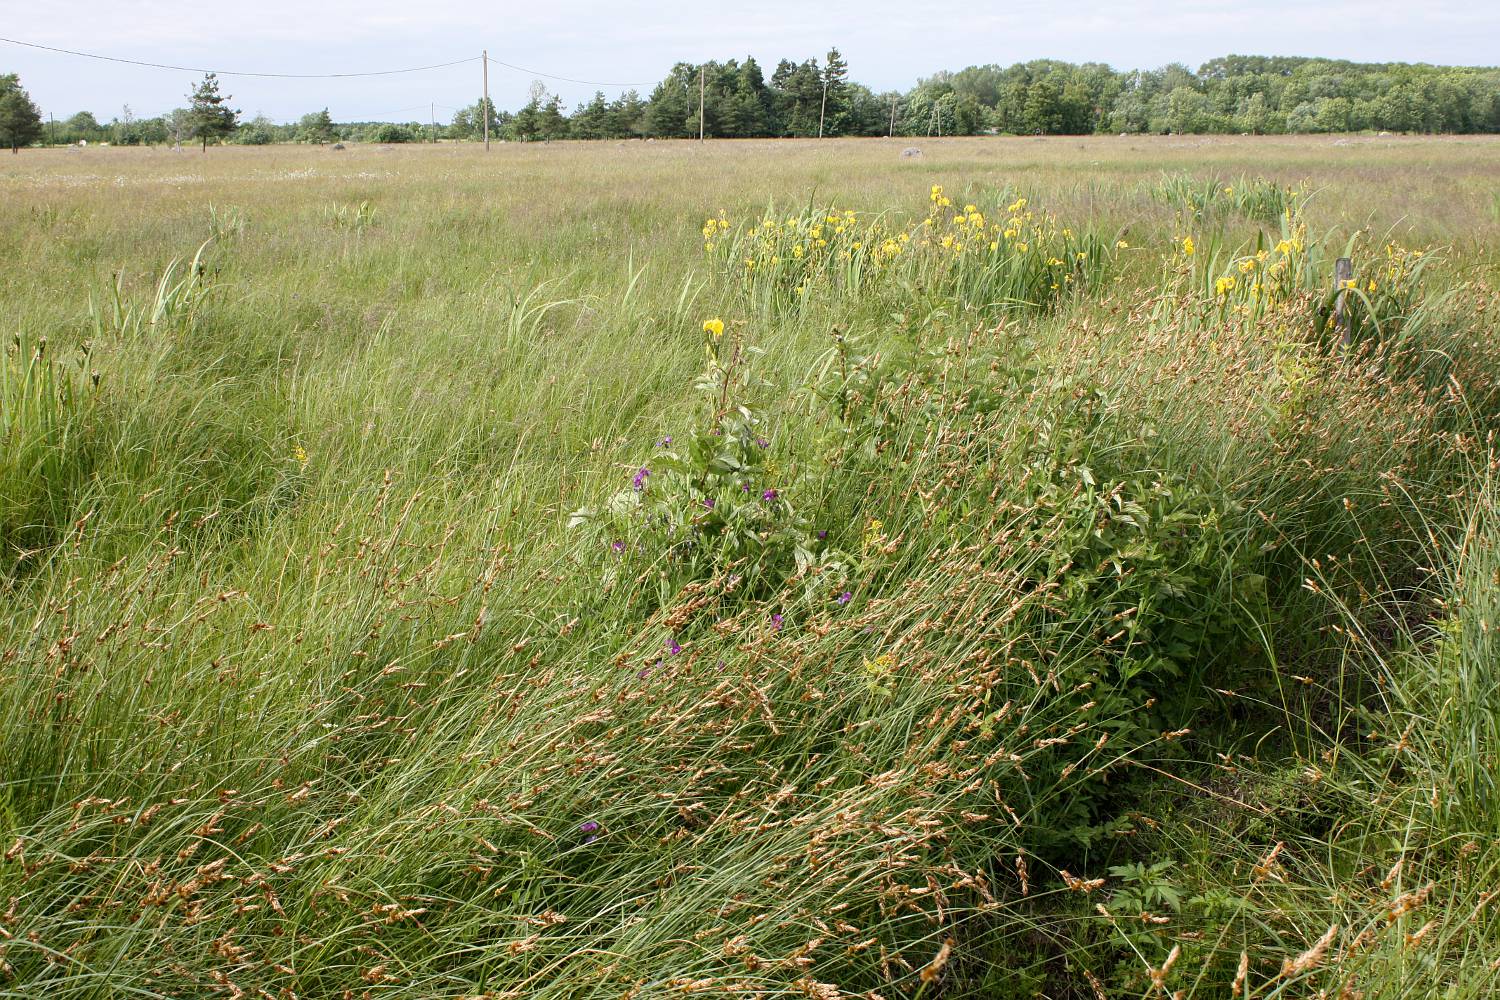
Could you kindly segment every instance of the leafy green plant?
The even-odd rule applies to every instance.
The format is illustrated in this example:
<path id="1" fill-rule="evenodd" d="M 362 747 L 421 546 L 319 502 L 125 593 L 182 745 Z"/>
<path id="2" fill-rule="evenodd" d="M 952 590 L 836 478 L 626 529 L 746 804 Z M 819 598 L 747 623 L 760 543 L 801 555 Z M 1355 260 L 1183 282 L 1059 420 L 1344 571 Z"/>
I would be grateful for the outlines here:
<path id="1" fill-rule="evenodd" d="M 332 203 L 325 206 L 323 211 L 324 217 L 335 229 L 357 232 L 362 232 L 376 224 L 377 208 L 367 199 L 356 204 Z"/>
<path id="2" fill-rule="evenodd" d="M 753 373 L 753 362 L 761 353 L 734 334 L 725 335 L 723 322 L 716 319 L 704 323 L 706 366 L 694 384 L 703 402 L 701 420 L 686 433 L 661 439 L 654 454 L 632 474 L 630 485 L 614 493 L 601 506 L 580 508 L 570 516 L 570 526 L 587 529 L 599 549 L 609 551 L 606 581 L 612 585 L 645 568 L 659 575 L 662 598 L 686 583 L 718 578 L 743 596 L 761 595 L 794 579 L 802 581 L 803 595 L 810 600 L 841 585 L 847 566 L 843 557 L 824 543 L 794 503 L 798 482 L 794 471 L 778 461 L 767 416 L 749 402 L 753 390 L 766 384 Z"/>
<path id="3" fill-rule="evenodd" d="M 209 230 L 211 239 L 223 243 L 237 238 L 243 234 L 246 223 L 244 210 L 234 207 L 223 207 L 210 203 L 209 208 Z"/>
<path id="4" fill-rule="evenodd" d="M 136 302 L 126 293 L 124 276 L 117 273 L 110 286 L 108 300 L 100 306 L 90 295 L 89 314 L 95 339 L 112 338 L 132 340 L 163 329 L 182 326 L 190 322 L 211 291 L 204 254 L 212 242 L 211 238 L 202 243 L 184 270 L 181 258 L 172 258 L 153 287 L 150 299 L 143 303 Z"/>

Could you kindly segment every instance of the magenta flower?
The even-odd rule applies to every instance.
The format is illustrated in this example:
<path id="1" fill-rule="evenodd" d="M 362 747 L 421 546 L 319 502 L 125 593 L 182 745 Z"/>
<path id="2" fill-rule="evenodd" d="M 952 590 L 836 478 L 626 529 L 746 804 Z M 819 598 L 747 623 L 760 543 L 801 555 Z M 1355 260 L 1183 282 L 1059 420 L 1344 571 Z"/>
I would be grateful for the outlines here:
<path id="1" fill-rule="evenodd" d="M 765 490 L 762 494 L 762 500 L 766 502 L 772 502 L 776 500 L 778 496 L 778 493 L 774 488 Z"/>
<path id="2" fill-rule="evenodd" d="M 666 645 L 669 654 L 675 656 L 681 653 L 682 648 L 675 638 L 669 638 Z"/>
<path id="3" fill-rule="evenodd" d="M 626 547 L 625 543 L 620 540 L 615 540 L 611 545 L 612 550 L 617 554 L 623 553 Z"/>
<path id="4" fill-rule="evenodd" d="M 776 613 L 771 616 L 774 631 L 780 631 L 783 625 L 783 617 L 780 613 Z"/>
<path id="5" fill-rule="evenodd" d="M 635 492 L 642 492 L 646 484 L 647 479 L 651 473 L 647 467 L 641 467 L 632 479 Z"/>
<path id="6" fill-rule="evenodd" d="M 836 598 L 836 602 L 840 605 L 847 605 L 852 598 L 852 593 L 847 591 L 841 594 Z"/>
<path id="7" fill-rule="evenodd" d="M 704 498 L 701 502 L 704 509 L 710 511 L 715 508 L 715 500 L 712 498 Z"/>

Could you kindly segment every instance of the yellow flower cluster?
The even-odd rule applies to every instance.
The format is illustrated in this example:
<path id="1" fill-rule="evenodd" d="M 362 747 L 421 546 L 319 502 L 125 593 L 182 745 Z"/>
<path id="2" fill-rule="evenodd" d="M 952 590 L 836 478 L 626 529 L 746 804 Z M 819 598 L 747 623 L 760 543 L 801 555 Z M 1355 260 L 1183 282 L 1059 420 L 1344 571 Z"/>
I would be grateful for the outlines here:
<path id="1" fill-rule="evenodd" d="M 1330 287 L 1329 262 L 1311 248 L 1306 225 L 1296 214 L 1286 220 L 1281 234 L 1274 244 L 1212 266 L 1223 270 L 1193 272 L 1193 279 L 1206 292 L 1211 287 L 1218 314 L 1252 318 L 1263 314 L 1266 309 L 1310 296 L 1326 296 Z M 1357 292 L 1360 297 L 1358 308 L 1373 315 L 1402 316 L 1405 302 L 1417 293 L 1423 252 L 1387 243 L 1383 250 L 1383 259 L 1370 253 L 1350 252 L 1356 263 L 1357 276 L 1340 283 L 1339 290 Z"/>
<path id="2" fill-rule="evenodd" d="M 929 190 L 929 210 L 917 225 L 903 226 L 887 214 L 864 216 L 849 208 L 786 216 L 768 214 L 745 226 L 728 225 L 722 217 L 705 222 L 705 251 L 717 258 L 726 273 L 736 276 L 746 291 L 786 304 L 795 302 L 823 287 L 854 293 L 894 279 L 896 273 L 925 288 L 943 288 L 977 302 L 1042 307 L 1086 274 L 1091 282 L 1111 255 L 1111 244 L 1058 225 L 1051 215 L 1031 210 L 1025 198 L 1017 198 L 1003 209 L 986 210 L 972 201 L 957 209 L 941 184 Z"/>
<path id="3" fill-rule="evenodd" d="M 722 212 L 717 218 L 711 217 L 705 221 L 702 231 L 706 252 L 712 252 L 714 248 L 714 240 L 720 235 L 730 229 L 730 223 Z"/>

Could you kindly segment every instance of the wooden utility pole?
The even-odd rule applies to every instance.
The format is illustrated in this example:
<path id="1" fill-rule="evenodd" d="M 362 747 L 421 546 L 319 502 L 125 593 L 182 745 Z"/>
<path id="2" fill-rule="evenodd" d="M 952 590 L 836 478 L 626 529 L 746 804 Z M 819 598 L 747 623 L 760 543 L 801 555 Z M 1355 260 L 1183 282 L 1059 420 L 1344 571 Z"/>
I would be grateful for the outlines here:
<path id="1" fill-rule="evenodd" d="M 705 101 L 706 79 L 706 66 L 700 64 L 700 107 L 699 122 L 700 126 L 699 135 L 700 142 L 703 142 L 705 138 Z"/>
<path id="2" fill-rule="evenodd" d="M 483 98 L 481 112 L 483 120 L 483 133 L 485 149 L 488 153 L 490 149 L 489 122 L 490 112 L 490 100 L 488 88 L 488 63 L 487 49 L 482 52 L 483 72 Z"/>
<path id="3" fill-rule="evenodd" d="M 434 144 L 437 144 L 437 128 L 435 120 L 435 102 L 430 103 L 430 113 L 432 128 L 432 140 Z"/>
<path id="4" fill-rule="evenodd" d="M 822 99 L 820 109 L 820 117 L 818 139 L 823 138 L 824 132 L 824 123 L 826 112 L 826 102 L 829 82 L 825 78 L 823 88 Z"/>
<path id="5" fill-rule="evenodd" d="M 897 102 L 898 98 L 893 94 L 891 105 L 890 128 L 889 126 L 888 137 L 893 137 L 894 133 L 894 128 L 896 116 Z"/>
<path id="6" fill-rule="evenodd" d="M 1336 296 L 1333 316 L 1335 327 L 1339 333 L 1341 350 L 1347 352 L 1351 342 L 1349 318 L 1346 309 L 1346 296 L 1353 277 L 1351 258 L 1341 257 L 1336 259 L 1335 270 Z"/>

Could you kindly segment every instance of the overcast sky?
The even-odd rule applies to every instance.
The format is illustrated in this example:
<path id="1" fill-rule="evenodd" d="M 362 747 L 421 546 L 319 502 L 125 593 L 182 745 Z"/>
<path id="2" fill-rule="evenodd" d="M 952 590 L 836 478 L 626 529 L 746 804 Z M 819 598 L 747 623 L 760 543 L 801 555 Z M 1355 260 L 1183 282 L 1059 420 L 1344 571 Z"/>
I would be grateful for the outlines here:
<path id="1" fill-rule="evenodd" d="M 519 107 L 535 74 L 496 65 L 498 59 L 553 76 L 650 88 L 677 61 L 757 57 L 768 75 L 779 58 L 821 58 L 831 44 L 844 52 L 853 78 L 877 89 L 904 89 L 935 70 L 1042 58 L 1103 61 L 1117 68 L 1148 68 L 1179 60 L 1192 66 L 1228 53 L 1329 56 L 1369 61 L 1403 61 L 1477 65 L 1500 63 L 1500 2 L 1489 0 L 1266 0 L 1253 4 L 1176 0 L 1104 0 L 898 3 L 891 0 L 765 0 L 729 5 L 672 0 L 643 4 L 589 0 L 390 2 L 386 0 L 262 0 L 188 3 L 144 0 L 0 0 L 0 35 L 31 42 L 171 65 L 273 73 L 332 73 L 395 69 L 461 59 L 489 48 L 491 95 L 501 109 Z M 441 121 L 480 93 L 478 60 L 457 67 L 407 75 L 359 79 L 293 80 L 224 76 L 224 89 L 247 116 L 259 113 L 284 121 L 327 105 L 335 120 L 424 120 L 433 102 Z M 0 73 L 16 71 L 40 107 L 61 119 L 83 108 L 108 121 L 128 103 L 139 117 L 182 105 L 195 74 L 101 62 L 0 43 Z M 612 96 L 624 88 L 545 80 L 571 107 L 599 88 Z"/>

